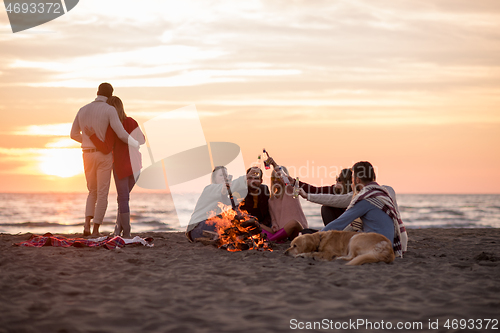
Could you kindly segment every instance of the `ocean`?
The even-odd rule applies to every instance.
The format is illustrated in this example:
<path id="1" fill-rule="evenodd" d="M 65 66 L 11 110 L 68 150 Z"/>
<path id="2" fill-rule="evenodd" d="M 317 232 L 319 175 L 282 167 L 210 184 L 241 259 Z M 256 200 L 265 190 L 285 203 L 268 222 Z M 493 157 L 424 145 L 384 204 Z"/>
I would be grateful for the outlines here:
<path id="1" fill-rule="evenodd" d="M 81 233 L 83 229 L 83 221 L 86 193 L 0 193 L 0 233 L 16 234 L 21 233 Z M 500 228 L 500 195 L 496 194 L 472 195 L 462 194 L 458 195 L 416 194 L 398 194 L 397 199 L 403 221 L 408 229 L 417 228 Z M 131 220 L 132 232 L 167 232 L 184 231 L 185 227 L 179 226 L 178 214 L 190 216 L 192 212 L 187 208 L 195 203 L 196 197 L 186 196 L 184 203 L 175 208 L 170 194 L 160 193 L 131 193 Z M 323 224 L 321 218 L 319 205 L 300 199 L 305 214 L 311 228 L 321 228 Z M 110 194 L 108 208 L 105 219 L 100 231 L 109 232 L 113 231 L 117 209 L 116 194 Z"/>

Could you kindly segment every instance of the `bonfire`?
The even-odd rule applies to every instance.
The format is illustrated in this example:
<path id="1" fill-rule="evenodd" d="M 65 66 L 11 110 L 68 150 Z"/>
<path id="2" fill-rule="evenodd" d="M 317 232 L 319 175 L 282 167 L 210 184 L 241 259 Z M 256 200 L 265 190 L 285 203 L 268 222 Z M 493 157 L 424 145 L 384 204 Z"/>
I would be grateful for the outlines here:
<path id="1" fill-rule="evenodd" d="M 232 252 L 255 249 L 272 251 L 266 236 L 262 232 L 261 228 L 256 218 L 251 216 L 245 211 L 240 210 L 236 205 L 230 186 L 230 181 L 225 169 L 223 167 L 222 172 L 227 192 L 231 203 L 231 207 L 219 202 L 218 206 L 223 213 L 217 215 L 214 211 L 212 217 L 207 220 L 207 224 L 214 224 L 216 228 L 216 233 L 204 231 L 204 238 L 198 240 L 205 244 L 211 244 Z"/>
<path id="2" fill-rule="evenodd" d="M 206 223 L 215 225 L 216 232 L 210 232 L 204 231 L 204 238 L 199 240 L 206 245 L 213 245 L 232 252 L 250 250 L 272 251 L 270 244 L 265 235 L 261 233 L 261 229 L 256 219 L 245 211 L 234 209 L 219 202 L 219 207 L 223 213 L 214 216 L 208 219 Z"/>

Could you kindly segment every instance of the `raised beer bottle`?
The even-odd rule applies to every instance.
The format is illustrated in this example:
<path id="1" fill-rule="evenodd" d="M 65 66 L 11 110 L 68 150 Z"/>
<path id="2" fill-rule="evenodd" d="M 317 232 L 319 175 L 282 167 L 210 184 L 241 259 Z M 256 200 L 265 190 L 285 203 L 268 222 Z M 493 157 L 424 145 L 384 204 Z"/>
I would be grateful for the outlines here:
<path id="1" fill-rule="evenodd" d="M 265 169 L 268 170 L 270 169 L 270 165 L 268 161 L 269 157 L 269 154 L 267 152 L 265 148 L 264 147 L 262 156 L 264 163 Z"/>
<path id="2" fill-rule="evenodd" d="M 294 187 L 293 194 L 293 198 L 296 199 L 299 195 L 300 188 L 299 185 L 299 177 L 296 177 Z"/>
<path id="3" fill-rule="evenodd" d="M 261 169 L 262 164 L 261 155 L 258 155 L 257 161 L 252 164 L 251 167 L 257 168 Z"/>

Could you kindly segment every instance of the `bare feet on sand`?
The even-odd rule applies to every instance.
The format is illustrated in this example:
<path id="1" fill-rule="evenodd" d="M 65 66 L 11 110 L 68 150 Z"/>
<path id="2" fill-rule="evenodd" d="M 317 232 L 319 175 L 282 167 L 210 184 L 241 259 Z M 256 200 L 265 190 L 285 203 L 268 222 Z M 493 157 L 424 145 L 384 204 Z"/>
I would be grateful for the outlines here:
<path id="1" fill-rule="evenodd" d="M 90 222 L 92 217 L 91 216 L 87 216 L 85 219 L 84 227 L 83 236 L 89 236 L 91 235 L 90 228 Z"/>
<path id="2" fill-rule="evenodd" d="M 99 230 L 100 224 L 94 223 L 93 226 L 93 230 L 91 235 L 94 237 L 99 237 L 101 236 L 99 232 Z"/>

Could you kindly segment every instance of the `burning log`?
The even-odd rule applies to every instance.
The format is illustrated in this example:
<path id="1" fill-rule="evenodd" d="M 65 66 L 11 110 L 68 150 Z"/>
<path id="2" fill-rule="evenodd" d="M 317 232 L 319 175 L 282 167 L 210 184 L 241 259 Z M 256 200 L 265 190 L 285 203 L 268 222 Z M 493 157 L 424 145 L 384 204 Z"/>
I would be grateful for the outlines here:
<path id="1" fill-rule="evenodd" d="M 204 232 L 204 238 L 197 240 L 207 245 L 213 245 L 231 251 L 242 251 L 252 249 L 273 251 L 272 250 L 266 237 L 262 232 L 260 225 L 257 220 L 246 212 L 242 211 L 236 206 L 226 171 L 222 168 L 222 174 L 224 178 L 227 190 L 231 203 L 231 207 L 227 206 L 219 202 L 219 208 L 223 212 L 208 219 L 206 223 L 213 223 L 216 228 L 218 237 L 214 237 L 214 234 Z"/>
<path id="2" fill-rule="evenodd" d="M 229 251 L 240 251 L 252 249 L 261 250 L 272 250 L 265 236 L 261 233 L 262 230 L 257 220 L 246 213 L 239 212 L 243 214 L 237 219 L 233 218 L 230 225 L 222 229 L 218 229 L 219 235 L 219 239 L 221 243 L 221 247 L 225 248 Z"/>
<path id="3" fill-rule="evenodd" d="M 225 248 L 227 251 L 234 252 L 249 250 L 251 247 L 245 243 L 231 243 L 233 244 L 223 245 L 222 248 Z"/>
<path id="4" fill-rule="evenodd" d="M 216 233 L 208 231 L 203 232 L 204 237 L 197 240 L 205 245 L 212 245 L 233 252 L 255 249 L 256 250 L 267 250 L 272 251 L 271 247 L 257 220 L 244 211 L 239 211 L 238 213 L 220 203 L 222 213 L 207 220 L 207 223 L 213 223 L 216 228 Z"/>

